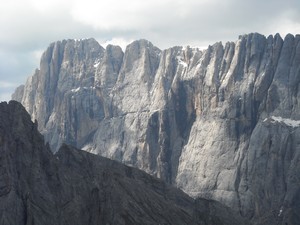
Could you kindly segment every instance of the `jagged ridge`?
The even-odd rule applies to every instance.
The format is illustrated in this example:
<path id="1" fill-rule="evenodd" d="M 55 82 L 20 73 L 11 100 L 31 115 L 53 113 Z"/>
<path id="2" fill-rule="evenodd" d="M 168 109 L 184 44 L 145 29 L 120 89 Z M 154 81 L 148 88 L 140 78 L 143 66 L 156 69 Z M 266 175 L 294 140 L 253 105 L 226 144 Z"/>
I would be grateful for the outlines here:
<path id="1" fill-rule="evenodd" d="M 300 36 L 287 35 L 284 40 L 278 35 L 266 37 L 257 33 L 241 36 L 237 42 L 217 43 L 202 51 L 198 49 L 177 47 L 161 51 L 146 40 L 135 41 L 127 47 L 125 53 L 118 46 L 108 46 L 105 51 L 94 39 L 77 42 L 70 40 L 52 44 L 41 59 L 41 69 L 28 80 L 23 90 L 18 90 L 13 98 L 22 102 L 33 118 L 39 120 L 39 128 L 55 150 L 64 141 L 88 151 L 112 158 L 137 167 L 177 185 L 191 195 L 216 199 L 230 206 L 243 215 L 256 221 L 264 221 L 264 216 L 270 224 L 285 221 L 294 216 L 293 210 L 298 207 L 294 200 L 299 198 L 297 167 L 299 143 L 299 129 L 270 119 L 279 117 L 296 121 L 300 120 L 298 99 L 300 78 Z M 94 57 L 83 58 L 73 61 L 77 54 L 87 54 L 97 48 Z M 75 46 L 88 46 L 85 51 Z M 52 83 L 55 88 L 50 88 Z"/>
<path id="2" fill-rule="evenodd" d="M 55 155 L 51 153 L 49 147 L 44 144 L 43 138 L 37 130 L 37 124 L 33 124 L 24 108 L 17 102 L 0 103 L 0 160 L 1 164 L 0 171 L 0 224 L 5 225 L 52 225 L 67 224 L 78 225 L 87 224 L 91 225 L 102 224 L 181 224 L 209 225 L 216 224 L 241 224 L 245 223 L 242 219 L 235 215 L 226 207 L 217 202 L 200 199 L 195 201 L 179 190 L 164 183 L 160 180 L 136 169 L 125 166 L 117 162 L 63 145 Z"/>

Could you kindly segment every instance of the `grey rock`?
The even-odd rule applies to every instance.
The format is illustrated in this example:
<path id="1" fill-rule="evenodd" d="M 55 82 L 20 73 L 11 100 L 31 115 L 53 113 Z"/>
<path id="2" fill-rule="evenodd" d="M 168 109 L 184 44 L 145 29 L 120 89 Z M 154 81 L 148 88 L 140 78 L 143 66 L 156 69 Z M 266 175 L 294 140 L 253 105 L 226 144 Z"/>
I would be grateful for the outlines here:
<path id="1" fill-rule="evenodd" d="M 101 100 L 94 84 L 96 67 L 95 65 L 103 58 L 104 50 L 94 39 L 79 40 L 65 40 L 60 42 L 52 43 L 42 56 L 39 70 L 36 70 L 35 74 L 29 78 L 24 88 L 22 99 L 23 104 L 31 115 L 33 120 L 39 121 L 39 128 L 54 149 L 58 149 L 64 140 L 68 140 L 68 143 L 75 144 L 84 142 L 93 133 L 97 126 L 97 121 L 101 120 L 104 116 L 103 102 Z M 76 109 L 84 107 L 84 111 Z M 81 125 L 78 121 L 82 121 Z"/>
<path id="2" fill-rule="evenodd" d="M 54 77 L 58 77 L 57 86 L 69 86 L 54 95 L 47 92 L 51 84 L 47 88 L 39 89 L 44 83 L 46 66 L 52 60 L 42 60 L 46 64 L 28 80 L 23 91 L 16 91 L 14 98 L 22 103 L 32 116 L 39 121 L 39 129 L 55 151 L 64 142 L 141 169 L 183 189 L 187 193 L 194 197 L 203 197 L 220 201 L 254 222 L 260 224 L 288 223 L 296 224 L 297 211 L 299 207 L 298 194 L 297 165 L 299 146 L 300 108 L 299 104 L 300 64 L 300 36 L 287 35 L 284 40 L 278 35 L 266 37 L 256 33 L 240 36 L 236 42 L 229 42 L 224 45 L 219 42 L 202 51 L 196 48 L 186 47 L 175 47 L 161 51 L 146 40 L 136 41 L 129 45 L 124 53 L 117 47 L 109 47 L 106 51 L 99 47 L 99 59 L 96 71 L 87 69 L 94 81 L 88 90 L 84 80 L 78 79 L 73 82 L 60 82 L 61 77 L 76 77 L 81 72 L 76 70 L 84 61 L 69 67 L 75 72 L 70 76 L 58 72 Z M 48 120 L 46 117 L 48 110 L 51 115 Z"/>
<path id="3" fill-rule="evenodd" d="M 0 103 L 0 219 L 0 225 L 49 225 L 70 224 L 74 225 L 91 224 L 165 224 L 180 225 L 184 224 L 207 225 L 219 224 L 230 225 L 247 224 L 244 220 L 237 216 L 228 208 L 216 202 L 199 199 L 195 201 L 180 190 L 166 184 L 162 181 L 134 168 L 128 167 L 117 162 L 107 159 L 64 145 L 60 149 L 54 156 L 50 150 L 49 145 L 45 145 L 42 135 L 38 132 L 36 123 L 32 123 L 30 117 L 21 104 L 12 101 L 8 103 Z"/>
<path id="4" fill-rule="evenodd" d="M 24 85 L 20 85 L 19 88 L 18 86 L 12 96 L 12 99 L 14 99 L 19 102 L 23 101 L 22 100 L 22 97 L 24 93 L 24 87 L 25 87 Z"/>

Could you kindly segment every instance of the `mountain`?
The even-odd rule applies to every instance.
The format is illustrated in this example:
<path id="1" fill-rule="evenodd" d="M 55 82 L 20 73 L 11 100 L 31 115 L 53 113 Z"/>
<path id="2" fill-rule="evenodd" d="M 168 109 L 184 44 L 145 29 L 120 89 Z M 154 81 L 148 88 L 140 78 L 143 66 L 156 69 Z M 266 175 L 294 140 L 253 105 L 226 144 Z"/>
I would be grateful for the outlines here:
<path id="1" fill-rule="evenodd" d="M 300 220 L 298 213 L 300 209 L 300 167 L 298 162 L 300 158 L 300 107 L 298 103 L 299 98 L 300 68 L 300 35 L 288 35 L 283 39 L 278 35 L 266 37 L 256 33 L 240 36 L 237 41 L 224 44 L 218 42 L 204 50 L 188 47 L 174 47 L 164 50 L 160 50 L 147 40 L 138 40 L 127 46 L 124 53 L 120 47 L 109 45 L 104 49 L 94 39 L 61 41 L 51 44 L 42 56 L 40 67 L 27 81 L 25 85 L 18 88 L 12 98 L 24 105 L 34 120 L 38 121 L 40 130 L 55 152 L 63 142 L 93 153 L 107 157 L 141 169 L 179 187 L 193 197 L 203 197 L 220 201 L 257 224 L 298 224 Z"/>
<path id="2" fill-rule="evenodd" d="M 13 101 L 9 103 L 0 103 L 0 151 L 1 155 L 0 180 L 0 225 L 48 225 L 70 224 L 74 225 L 113 224 L 123 225 L 130 224 L 181 224 L 208 225 L 219 224 L 236 225 L 245 223 L 239 216 L 235 216 L 228 207 L 223 206 L 217 202 L 201 199 L 194 200 L 180 190 L 165 184 L 160 180 L 134 168 L 128 167 L 117 162 L 63 145 L 57 153 L 53 155 L 48 145 L 45 145 L 43 137 L 37 130 L 37 124 L 31 122 L 30 117 L 21 104 Z"/>

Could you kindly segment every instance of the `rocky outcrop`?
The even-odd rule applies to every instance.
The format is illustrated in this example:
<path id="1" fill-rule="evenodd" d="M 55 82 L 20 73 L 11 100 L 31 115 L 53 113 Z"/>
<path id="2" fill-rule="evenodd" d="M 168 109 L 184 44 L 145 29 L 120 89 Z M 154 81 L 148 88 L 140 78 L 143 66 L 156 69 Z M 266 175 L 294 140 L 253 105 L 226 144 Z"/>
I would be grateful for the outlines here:
<path id="1" fill-rule="evenodd" d="M 62 77 L 68 77 L 63 71 L 65 60 L 56 66 L 44 57 L 41 61 L 41 69 L 27 81 L 24 90 L 17 91 L 14 98 L 21 101 L 33 118 L 39 120 L 39 128 L 55 151 L 62 142 L 69 143 L 90 152 L 114 159 L 141 169 L 179 187 L 194 197 L 200 196 L 221 201 L 257 224 L 268 224 L 281 223 L 296 224 L 296 212 L 299 208 L 299 180 L 297 164 L 299 157 L 299 130 L 300 112 L 298 103 L 300 76 L 300 36 L 287 35 L 284 40 L 278 35 L 268 37 L 255 33 L 241 36 L 236 42 L 217 43 L 202 51 L 196 48 L 175 47 L 161 51 L 146 40 L 135 41 L 127 47 L 124 54 L 119 47 L 109 46 L 104 50 L 91 40 L 84 40 L 79 43 L 91 42 L 98 46 L 95 58 L 90 57 L 89 66 L 94 64 L 97 68 L 86 66 L 86 71 L 90 71 L 91 84 L 82 79 L 74 79 L 80 75 L 76 70 L 68 74 L 72 82 L 63 82 Z M 57 82 L 52 88 L 51 84 L 56 82 L 43 82 L 46 76 L 44 64 L 53 69 Z M 82 68 L 83 60 L 69 68 Z M 51 56 L 51 46 L 57 46 L 59 42 L 51 45 L 45 54 Z M 76 42 L 70 40 L 65 42 L 73 46 Z M 69 54 L 66 48 L 61 48 L 65 55 Z M 37 89 L 47 83 L 47 88 Z"/>
<path id="2" fill-rule="evenodd" d="M 90 224 L 150 224 L 181 224 L 210 225 L 217 224 L 232 225 L 245 224 L 245 222 L 226 207 L 217 202 L 200 199 L 195 201 L 178 189 L 165 184 L 160 180 L 136 169 L 125 166 L 120 163 L 107 159 L 64 145 L 60 149 L 54 156 L 51 152 L 49 146 L 44 144 L 43 138 L 37 130 L 37 124 L 31 122 L 30 117 L 22 106 L 16 102 L 0 103 L 0 225 L 7 225 L 49 225 L 70 224 L 75 225 Z"/>
<path id="3" fill-rule="evenodd" d="M 31 115 L 33 120 L 39 121 L 39 128 L 46 137 L 46 140 L 57 150 L 61 144 L 63 140 L 68 139 L 68 143 L 75 144 L 85 141 L 96 128 L 98 121 L 104 118 L 104 113 L 101 100 L 97 95 L 95 87 L 94 88 L 96 66 L 104 55 L 104 49 L 93 39 L 88 39 L 84 40 L 66 40 L 51 44 L 47 50 L 42 56 L 39 70 L 36 70 L 35 74 L 29 78 L 23 90 L 23 95 L 16 94 L 15 99 L 21 101 Z M 78 109 L 84 107 L 84 111 Z"/>

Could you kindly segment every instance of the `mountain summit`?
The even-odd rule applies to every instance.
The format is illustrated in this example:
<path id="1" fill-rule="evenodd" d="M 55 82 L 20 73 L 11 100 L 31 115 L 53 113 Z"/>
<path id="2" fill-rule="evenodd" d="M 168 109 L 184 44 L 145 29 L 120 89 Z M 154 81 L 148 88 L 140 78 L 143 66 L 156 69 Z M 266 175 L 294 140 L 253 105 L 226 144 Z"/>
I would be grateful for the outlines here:
<path id="1" fill-rule="evenodd" d="M 288 35 L 283 39 L 278 35 L 266 37 L 256 33 L 240 36 L 237 41 L 224 44 L 219 42 L 204 50 L 188 47 L 174 47 L 162 51 L 146 40 L 138 40 L 127 46 L 124 53 L 120 47 L 108 45 L 105 50 L 93 39 L 77 41 L 65 40 L 51 44 L 42 57 L 40 67 L 27 81 L 25 85 L 17 89 L 12 98 L 23 104 L 34 120 L 38 121 L 39 129 L 55 152 L 64 142 L 93 153 L 107 157 L 141 169 L 181 188 L 191 196 L 218 200 L 234 209 L 235 211 L 259 224 L 275 224 L 280 223 L 297 224 L 300 207 L 300 166 L 298 162 L 300 158 L 300 101 L 300 35 Z"/>

